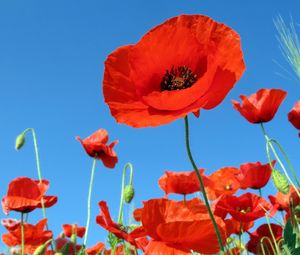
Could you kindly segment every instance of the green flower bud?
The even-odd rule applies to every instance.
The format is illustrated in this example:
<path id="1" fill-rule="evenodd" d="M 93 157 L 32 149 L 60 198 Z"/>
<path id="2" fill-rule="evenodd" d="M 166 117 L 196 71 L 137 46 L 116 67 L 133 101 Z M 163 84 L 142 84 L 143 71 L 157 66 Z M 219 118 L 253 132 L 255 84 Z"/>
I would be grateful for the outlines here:
<path id="1" fill-rule="evenodd" d="M 22 148 L 25 143 L 25 135 L 26 134 L 22 133 L 21 134 L 17 136 L 15 143 L 15 149 L 18 150 Z"/>
<path id="2" fill-rule="evenodd" d="M 134 190 L 133 185 L 127 185 L 124 190 L 124 201 L 129 204 L 132 200 L 134 196 Z"/>
<path id="3" fill-rule="evenodd" d="M 300 205 L 297 205 L 294 209 L 295 214 L 300 214 Z"/>
<path id="4" fill-rule="evenodd" d="M 32 254 L 35 255 L 43 255 L 46 251 L 47 247 L 48 246 L 44 244 L 42 245 L 41 245 L 35 249 L 34 253 Z"/>
<path id="5" fill-rule="evenodd" d="M 290 189 L 290 187 L 288 181 L 284 175 L 279 171 L 275 169 L 273 169 L 272 173 L 272 177 L 274 184 L 278 191 L 284 194 L 288 194 Z"/>
<path id="6" fill-rule="evenodd" d="M 76 244 L 77 240 L 77 235 L 78 234 L 74 233 L 72 234 L 70 239 L 71 243 Z"/>

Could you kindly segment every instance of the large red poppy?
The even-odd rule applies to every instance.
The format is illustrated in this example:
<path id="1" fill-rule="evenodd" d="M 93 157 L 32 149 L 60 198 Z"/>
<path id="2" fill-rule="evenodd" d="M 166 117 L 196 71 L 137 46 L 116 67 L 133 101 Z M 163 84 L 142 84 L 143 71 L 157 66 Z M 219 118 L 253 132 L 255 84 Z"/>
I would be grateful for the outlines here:
<path id="1" fill-rule="evenodd" d="M 269 163 L 263 165 L 259 162 L 255 162 L 257 163 L 246 163 L 241 165 L 240 167 L 240 171 L 236 176 L 236 177 L 239 181 L 241 186 L 241 189 L 246 189 L 250 188 L 255 189 L 259 189 L 265 186 L 268 182 L 270 178 L 272 173 L 272 169 Z M 274 168 L 276 161 L 273 161 L 272 164 Z"/>
<path id="2" fill-rule="evenodd" d="M 164 189 L 166 196 L 170 193 L 180 194 L 184 195 L 191 194 L 196 192 L 201 191 L 199 181 L 195 172 L 196 171 L 187 172 L 183 172 L 165 171 L 165 173 L 159 180 L 159 186 L 163 191 Z M 199 172 L 202 176 L 202 180 L 203 178 L 204 185 L 208 185 L 210 182 L 206 176 L 204 176 L 204 170 L 199 168 Z"/>
<path id="3" fill-rule="evenodd" d="M 174 120 L 185 116 L 190 112 L 198 112 L 200 108 L 207 109 L 213 108 L 220 103 L 241 76 L 245 68 L 238 34 L 230 28 L 223 24 L 217 22 L 208 17 L 200 15 L 182 15 L 170 19 L 164 23 L 150 30 L 137 44 L 124 46 L 111 53 L 105 62 L 105 68 L 103 84 L 103 94 L 112 114 L 119 123 L 124 123 L 133 127 L 139 127 L 156 126 L 168 123 Z"/>
<path id="4" fill-rule="evenodd" d="M 49 183 L 46 179 L 41 182 L 37 180 L 33 180 L 27 177 L 19 177 L 10 182 L 8 189 L 7 195 L 2 198 L 2 206 L 4 213 L 8 214 L 10 210 L 26 213 L 30 212 L 37 208 L 42 208 L 42 200 L 43 198 L 44 207 L 50 207 L 57 202 L 57 196 L 43 196 L 49 187 Z"/>
<path id="5" fill-rule="evenodd" d="M 220 169 L 219 169 L 212 174 L 208 177 L 209 183 L 210 184 L 206 186 L 207 195 L 210 200 L 214 200 L 216 199 L 222 195 L 227 194 L 227 195 L 236 193 L 239 188 L 240 188 L 240 184 L 238 180 L 237 180 L 235 175 L 239 173 L 239 169 L 234 167 L 224 167 Z"/>
<path id="6" fill-rule="evenodd" d="M 237 100 L 232 100 L 233 105 L 236 110 L 240 112 L 240 114 L 253 124 L 258 123 L 268 122 L 268 121 L 272 120 L 278 109 L 280 105 L 288 93 L 279 89 L 261 89 L 248 97 L 241 95 L 240 97 L 242 101 L 242 106 Z"/>
<path id="7" fill-rule="evenodd" d="M 114 168 L 118 160 L 117 156 L 113 149 L 113 148 L 118 142 L 117 140 L 108 145 L 107 143 L 109 138 L 108 135 L 107 131 L 104 129 L 100 129 L 88 137 L 82 140 L 78 135 L 75 139 L 79 140 L 84 148 L 88 155 L 94 158 L 101 160 L 106 167 L 110 168 Z"/>
<path id="8" fill-rule="evenodd" d="M 52 238 L 52 232 L 44 229 L 47 223 L 47 219 L 43 219 L 35 225 L 24 223 L 24 244 L 25 242 L 24 250 L 26 254 L 32 254 L 36 249 L 36 248 L 45 243 Z M 19 245 L 21 245 L 22 241 L 21 229 L 21 225 L 20 221 L 9 219 L 2 220 L 2 224 L 9 232 L 2 235 L 2 240 L 7 246 L 12 247 Z"/>
<path id="9" fill-rule="evenodd" d="M 300 100 L 299 102 L 298 100 L 292 109 L 288 114 L 288 119 L 291 124 L 297 129 L 300 130 Z M 299 132 L 299 136 L 300 138 L 300 134 Z"/>
<path id="10" fill-rule="evenodd" d="M 249 222 L 265 216 L 266 211 L 271 210 L 271 205 L 263 198 L 254 194 L 250 193 L 246 193 L 238 197 L 231 195 L 224 195 L 221 199 L 217 201 L 214 212 L 217 216 L 225 218 L 228 213 L 236 220 L 242 222 Z"/>
<path id="11" fill-rule="evenodd" d="M 199 199 L 195 199 L 186 201 L 176 201 L 164 199 L 153 199 L 145 202 L 142 210 L 142 214 L 141 218 L 143 227 L 147 233 L 152 239 L 147 247 L 146 246 L 145 254 L 162 254 L 166 255 L 181 254 L 187 254 L 192 250 L 204 254 L 216 254 L 219 250 L 218 241 L 210 218 L 207 213 L 207 209 Z M 220 218 L 216 217 L 217 224 L 221 233 L 222 238 L 225 242 L 225 224 Z"/>

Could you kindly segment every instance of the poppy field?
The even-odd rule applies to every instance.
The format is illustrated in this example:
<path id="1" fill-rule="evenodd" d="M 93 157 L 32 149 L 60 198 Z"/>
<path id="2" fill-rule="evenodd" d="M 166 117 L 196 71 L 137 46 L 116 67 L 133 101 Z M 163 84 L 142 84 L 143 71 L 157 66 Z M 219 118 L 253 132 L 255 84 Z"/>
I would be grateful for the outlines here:
<path id="1" fill-rule="evenodd" d="M 13 164 L 25 169 L 15 174 L 12 169 L 7 169 L 7 175 L 15 176 L 6 183 L 2 181 L 2 247 L 1 254 L 14 255 L 202 255 L 232 255 L 247 254 L 270 255 L 300 255 L 300 183 L 298 151 L 300 132 L 300 98 L 296 92 L 299 88 L 291 89 L 280 82 L 273 84 L 251 86 L 251 82 L 255 83 L 255 77 L 247 49 L 244 45 L 248 38 L 231 24 L 202 13 L 172 15 L 144 31 L 139 38 L 117 46 L 110 46 L 101 67 L 101 81 L 97 88 L 85 84 L 84 89 L 80 90 L 78 104 L 83 111 L 73 112 L 81 125 L 75 128 L 76 132 L 67 148 L 60 141 L 66 133 L 57 138 L 53 135 L 68 126 L 69 116 L 63 114 L 58 124 L 51 124 L 41 137 L 38 128 L 26 126 L 28 122 L 24 112 L 20 112 L 15 140 Z M 277 15 L 271 23 L 285 70 L 294 77 L 291 83 L 300 83 L 300 44 L 297 31 L 298 26 Z M 100 119 L 85 121 L 84 111 L 97 112 L 90 96 L 97 93 L 107 110 L 100 112 Z M 44 170 L 43 163 L 47 157 L 57 167 L 52 174 Z M 36 123 L 43 122 L 47 117 L 46 111 L 36 114 Z M 53 156 L 71 161 L 69 169 L 63 162 L 61 167 Z M 202 120 L 211 120 L 204 128 L 200 129 Z M 54 150 L 54 154 L 47 153 L 47 144 Z M 240 86 L 241 82 L 250 84 L 245 90 Z M 63 98 L 64 103 L 73 110 L 67 99 Z M 233 122 L 228 116 L 228 112 L 236 117 Z M 219 111 L 218 119 L 214 117 L 214 111 Z M 128 142 L 128 147 L 122 144 L 124 139 Z M 53 212 L 58 205 L 61 212 Z M 108 40 L 102 34 L 100 40 Z M 211 160 L 215 169 L 208 164 Z M 61 193 L 55 193 L 58 186 Z M 84 91 L 89 91 L 87 99 Z M 50 139 L 45 144 L 43 138 Z M 159 165 L 165 169 L 155 169 Z M 54 95 L 61 93 L 56 89 Z M 275 75 L 266 72 L 266 76 Z M 200 154 L 198 147 L 203 147 Z"/>

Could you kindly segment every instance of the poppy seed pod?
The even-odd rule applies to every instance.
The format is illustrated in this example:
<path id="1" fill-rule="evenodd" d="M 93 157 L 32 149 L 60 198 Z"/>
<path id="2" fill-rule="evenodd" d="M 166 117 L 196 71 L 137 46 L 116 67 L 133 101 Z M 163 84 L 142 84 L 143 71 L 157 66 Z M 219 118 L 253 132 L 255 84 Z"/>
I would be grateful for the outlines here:
<path id="1" fill-rule="evenodd" d="M 42 244 L 44 245 L 39 245 L 41 246 L 37 247 L 33 254 L 34 255 L 42 255 L 46 252 L 47 246 L 49 244 Z"/>
<path id="2" fill-rule="evenodd" d="M 20 150 L 23 146 L 25 143 L 25 135 L 26 134 L 22 133 L 21 134 L 17 136 L 15 143 L 15 148 L 16 150 Z"/>
<path id="3" fill-rule="evenodd" d="M 288 194 L 290 189 L 288 181 L 284 175 L 279 171 L 275 169 L 272 172 L 272 177 L 274 184 L 278 191 L 284 194 Z"/>
<path id="4" fill-rule="evenodd" d="M 134 190 L 133 185 L 127 185 L 124 190 L 124 200 L 128 205 L 131 202 L 134 196 L 134 192 L 135 194 Z"/>

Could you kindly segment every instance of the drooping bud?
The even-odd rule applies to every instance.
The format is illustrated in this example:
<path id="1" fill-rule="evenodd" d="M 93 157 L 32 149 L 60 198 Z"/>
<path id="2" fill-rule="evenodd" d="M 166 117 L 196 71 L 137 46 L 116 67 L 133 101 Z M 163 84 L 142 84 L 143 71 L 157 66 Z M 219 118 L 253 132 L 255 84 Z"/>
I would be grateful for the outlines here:
<path id="1" fill-rule="evenodd" d="M 290 189 L 290 187 L 287 178 L 279 171 L 275 169 L 273 169 L 272 173 L 272 177 L 274 184 L 278 191 L 284 194 L 288 194 Z"/>
<path id="2" fill-rule="evenodd" d="M 26 134 L 22 133 L 21 134 L 17 136 L 15 143 L 15 149 L 18 150 L 22 148 L 25 143 L 25 135 Z"/>
<path id="3" fill-rule="evenodd" d="M 124 190 L 124 201 L 129 204 L 132 200 L 134 196 L 134 192 L 135 194 L 134 190 L 133 185 L 130 185 L 130 184 L 126 186 Z"/>
<path id="4" fill-rule="evenodd" d="M 300 214 L 300 205 L 297 205 L 294 209 L 295 214 Z"/>
<path id="5" fill-rule="evenodd" d="M 52 240 L 51 238 L 50 240 L 49 240 L 45 243 L 37 247 L 34 252 L 33 255 L 43 255 L 46 251 L 49 244 Z"/>

